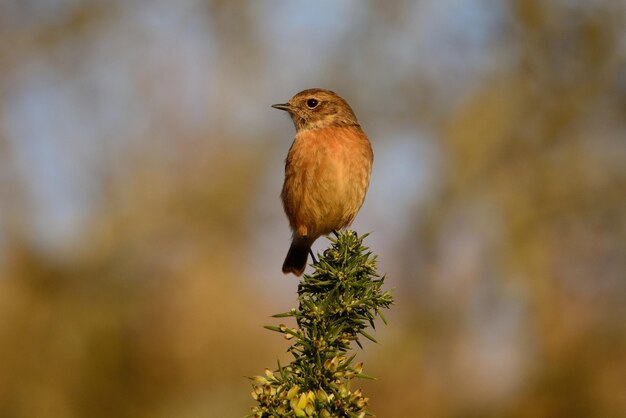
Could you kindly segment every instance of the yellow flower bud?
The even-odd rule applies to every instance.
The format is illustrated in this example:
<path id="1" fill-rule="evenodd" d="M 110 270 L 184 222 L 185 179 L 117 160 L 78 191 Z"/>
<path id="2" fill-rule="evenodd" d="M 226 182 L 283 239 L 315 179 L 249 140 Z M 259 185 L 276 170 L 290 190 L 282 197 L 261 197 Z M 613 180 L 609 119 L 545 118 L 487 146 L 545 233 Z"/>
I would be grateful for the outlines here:
<path id="1" fill-rule="evenodd" d="M 299 387 L 298 385 L 294 385 L 288 392 L 287 394 L 287 398 L 290 400 L 294 399 L 297 395 L 299 391 Z"/>

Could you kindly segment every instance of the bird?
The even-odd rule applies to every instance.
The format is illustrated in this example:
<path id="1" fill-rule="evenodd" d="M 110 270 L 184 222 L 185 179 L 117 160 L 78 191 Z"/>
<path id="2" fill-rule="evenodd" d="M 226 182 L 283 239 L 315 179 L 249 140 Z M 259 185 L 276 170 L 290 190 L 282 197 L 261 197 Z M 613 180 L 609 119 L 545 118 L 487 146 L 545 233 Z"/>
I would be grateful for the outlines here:
<path id="1" fill-rule="evenodd" d="M 316 262 L 310 247 L 320 237 L 350 226 L 362 205 L 369 185 L 374 155 L 370 142 L 347 101 L 332 91 L 319 88 L 302 90 L 285 103 L 271 105 L 274 108 L 288 112 L 296 129 L 295 137 L 285 160 L 285 178 L 281 193 L 282 204 L 292 232 L 292 241 L 282 267 L 283 274 L 302 275 L 306 267 L 309 252 Z"/>

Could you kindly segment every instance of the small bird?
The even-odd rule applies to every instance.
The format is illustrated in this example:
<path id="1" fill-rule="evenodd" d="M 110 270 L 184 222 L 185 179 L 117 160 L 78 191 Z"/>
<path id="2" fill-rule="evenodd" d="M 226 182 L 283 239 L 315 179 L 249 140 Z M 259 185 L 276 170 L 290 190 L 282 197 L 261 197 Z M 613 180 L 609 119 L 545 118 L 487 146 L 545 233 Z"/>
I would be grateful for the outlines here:
<path id="1" fill-rule="evenodd" d="M 283 206 L 293 232 L 291 244 L 282 268 L 283 274 L 292 273 L 299 276 L 304 272 L 312 244 L 319 237 L 339 230 L 351 224 L 362 205 L 369 185 L 373 158 L 373 153 L 369 140 L 361 128 L 353 111 L 345 100 L 332 91 L 314 88 L 299 92 L 286 103 L 273 105 L 274 108 L 287 111 L 291 117 L 296 129 L 295 139 L 289 150 L 285 163 L 285 179 L 281 195 Z"/>

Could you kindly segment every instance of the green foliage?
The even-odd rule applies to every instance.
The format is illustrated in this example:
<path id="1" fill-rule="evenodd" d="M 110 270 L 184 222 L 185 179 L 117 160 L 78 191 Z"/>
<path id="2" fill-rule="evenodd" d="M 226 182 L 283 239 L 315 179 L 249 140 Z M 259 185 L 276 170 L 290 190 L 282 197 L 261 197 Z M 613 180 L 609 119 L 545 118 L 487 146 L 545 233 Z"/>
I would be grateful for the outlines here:
<path id="1" fill-rule="evenodd" d="M 369 414 L 366 410 L 369 398 L 364 397 L 360 389 L 351 390 L 351 381 L 355 378 L 370 378 L 362 373 L 363 363 L 354 363 L 355 354 L 349 355 L 352 341 L 361 346 L 359 338 L 364 337 L 375 342 L 374 338 L 364 330 L 369 326 L 374 327 L 374 321 L 378 315 L 386 323 L 381 310 L 388 308 L 394 302 L 390 292 L 381 290 L 385 277 L 380 277 L 376 270 L 376 257 L 361 243 L 367 235 L 360 237 L 353 231 L 340 232 L 316 265 L 313 275 L 304 275 L 298 287 L 298 308 L 273 316 L 278 318 L 291 317 L 296 318 L 297 328 L 291 328 L 283 324 L 266 328 L 284 334 L 286 338 L 294 341 L 288 350 L 293 356 L 293 362 L 274 371 L 266 369 L 265 376 L 252 377 L 253 387 L 252 396 L 257 402 L 250 417 L 361 417 Z"/>

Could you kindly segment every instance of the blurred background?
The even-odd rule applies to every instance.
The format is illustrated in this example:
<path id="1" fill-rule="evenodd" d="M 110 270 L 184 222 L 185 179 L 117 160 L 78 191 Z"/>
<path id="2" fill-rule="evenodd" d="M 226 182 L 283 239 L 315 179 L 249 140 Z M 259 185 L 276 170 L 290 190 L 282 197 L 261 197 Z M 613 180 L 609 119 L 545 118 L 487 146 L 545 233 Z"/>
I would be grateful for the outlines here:
<path id="1" fill-rule="evenodd" d="M 279 199 L 285 157 L 295 131 L 287 115 L 269 107 L 308 87 L 333 89 L 350 102 L 372 142 L 376 156 L 370 192 L 353 228 L 372 234 L 367 240 L 398 299 L 389 315 L 390 325 L 377 328 L 378 345 L 368 344 L 358 357 L 378 380 L 360 384 L 371 399 L 371 411 L 381 417 L 626 417 L 626 3 L 622 0 L 457 0 L 312 2 L 197 0 L 175 2 L 151 1 L 4 0 L 0 5 L 0 417 L 8 418 L 139 417 L 241 417 L 253 403 L 247 378 L 286 360 L 287 341 L 261 327 L 278 322 L 268 316 L 295 306 L 297 280 L 279 272 L 291 236 Z M 315 249 L 321 251 L 328 242 L 320 238 Z"/>

